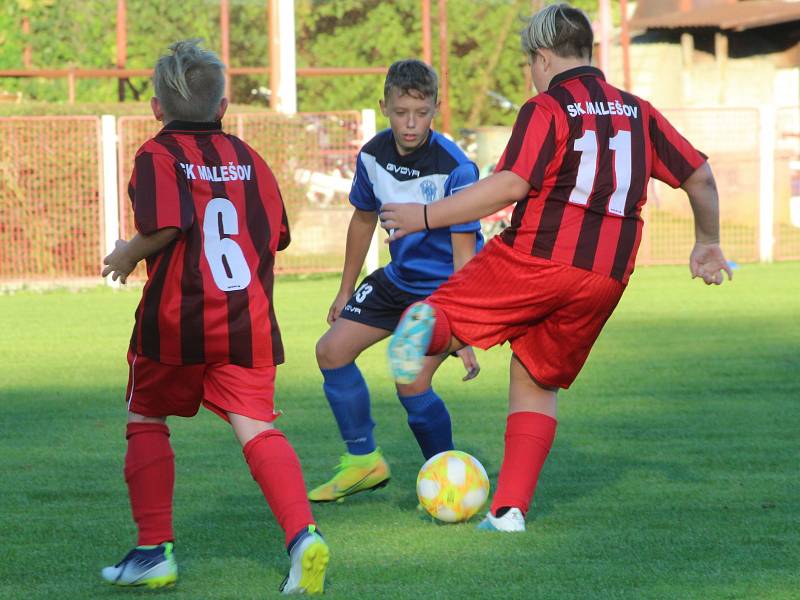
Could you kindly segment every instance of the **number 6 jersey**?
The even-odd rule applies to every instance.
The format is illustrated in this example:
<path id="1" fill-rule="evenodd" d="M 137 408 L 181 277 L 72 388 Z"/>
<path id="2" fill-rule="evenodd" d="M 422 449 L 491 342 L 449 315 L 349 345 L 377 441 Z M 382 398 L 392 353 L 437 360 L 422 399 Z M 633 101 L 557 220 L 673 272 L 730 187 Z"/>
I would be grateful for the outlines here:
<path id="1" fill-rule="evenodd" d="M 517 250 L 538 257 L 600 273 L 626 283 L 632 272 L 642 232 L 641 210 L 647 198 L 647 185 L 651 176 L 677 188 L 707 159 L 675 130 L 665 118 L 647 102 L 606 83 L 601 71 L 592 67 L 577 67 L 553 77 L 548 90 L 529 100 L 520 110 L 509 142 L 495 170 L 510 170 L 530 183 L 531 189 L 527 198 L 517 203 L 510 225 L 502 234 L 502 240 Z"/>
<path id="2" fill-rule="evenodd" d="M 177 238 L 162 250 L 146 259 L 148 278 L 138 307 L 130 350 L 165 364 L 230 363 L 248 367 L 274 366 L 283 362 L 283 348 L 272 300 L 275 252 L 286 248 L 290 239 L 287 217 L 277 182 L 264 160 L 242 140 L 221 131 L 221 124 L 172 121 L 138 150 L 129 188 L 137 231 L 145 235 L 170 226 L 181 230 Z"/>

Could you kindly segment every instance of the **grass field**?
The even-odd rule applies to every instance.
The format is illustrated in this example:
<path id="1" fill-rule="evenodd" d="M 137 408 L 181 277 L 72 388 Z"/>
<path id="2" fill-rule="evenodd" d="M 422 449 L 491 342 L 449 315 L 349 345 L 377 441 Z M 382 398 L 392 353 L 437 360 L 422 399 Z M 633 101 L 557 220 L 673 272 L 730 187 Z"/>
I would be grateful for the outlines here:
<path id="1" fill-rule="evenodd" d="M 800 598 L 800 381 L 800 262 L 738 268 L 733 283 L 711 289 L 689 279 L 686 267 L 640 268 L 574 387 L 561 395 L 558 437 L 540 482 L 526 535 L 503 536 L 476 532 L 474 525 L 436 526 L 417 515 L 414 482 L 421 461 L 386 370 L 384 344 L 367 352 L 359 362 L 371 387 L 377 438 L 393 468 L 392 484 L 380 491 L 314 510 L 332 548 L 328 597 L 345 599 L 716 598 Z M 0 599 L 95 599 L 141 596 L 102 584 L 98 569 L 121 558 L 135 538 L 123 480 L 125 351 L 138 294 L 99 288 L 81 292 L 16 293 L 0 299 Z M 175 502 L 181 581 L 163 597 L 178 599 L 248 599 L 274 597 L 287 565 L 281 534 L 248 471 L 230 430 L 207 411 L 192 420 L 172 419 L 172 439 L 177 458 Z M 324 397 L 313 353 L 337 279 L 279 280 L 275 295 L 287 349 L 287 364 L 279 369 L 277 405 L 285 411 L 279 422 L 302 457 L 307 483 L 326 480 L 343 449 Z M 457 445 L 481 458 L 494 484 L 502 454 L 508 348 L 478 353 L 484 369 L 476 381 L 461 383 L 461 366 L 450 359 L 438 376 L 436 387 L 451 409 Z"/>

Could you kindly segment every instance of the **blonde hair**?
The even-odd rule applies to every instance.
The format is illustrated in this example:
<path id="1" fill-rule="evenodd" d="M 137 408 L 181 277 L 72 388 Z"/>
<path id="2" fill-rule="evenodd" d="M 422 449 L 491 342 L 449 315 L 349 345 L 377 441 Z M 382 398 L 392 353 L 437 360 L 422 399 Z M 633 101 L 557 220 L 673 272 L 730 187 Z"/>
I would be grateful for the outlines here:
<path id="1" fill-rule="evenodd" d="M 532 55 L 539 49 L 549 49 L 559 56 L 565 58 L 581 58 L 590 60 L 592 55 L 593 37 L 592 27 L 588 17 L 584 12 L 565 3 L 548 5 L 531 17 L 527 25 L 521 33 L 521 41 L 523 50 L 528 54 Z"/>
<path id="2" fill-rule="evenodd" d="M 171 53 L 163 56 L 156 63 L 153 79 L 155 94 L 161 104 L 164 111 L 169 117 L 186 121 L 205 122 L 214 120 L 224 93 L 225 82 L 224 77 L 225 66 L 215 53 L 200 47 L 201 39 L 191 39 L 175 42 L 170 47 Z"/>

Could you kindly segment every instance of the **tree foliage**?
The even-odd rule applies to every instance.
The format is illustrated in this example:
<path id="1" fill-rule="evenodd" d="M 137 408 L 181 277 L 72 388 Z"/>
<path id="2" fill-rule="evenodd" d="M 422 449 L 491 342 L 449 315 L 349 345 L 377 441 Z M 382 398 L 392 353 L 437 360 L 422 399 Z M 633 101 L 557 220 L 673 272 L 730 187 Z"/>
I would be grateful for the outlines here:
<path id="1" fill-rule="evenodd" d="M 492 91 L 518 105 L 528 98 L 518 35 L 531 8 L 531 0 L 448 0 L 449 90 L 454 130 L 465 125 L 472 111 L 477 125 L 510 124 L 516 112 L 491 99 L 485 92 Z M 420 0 L 295 0 L 297 66 L 384 67 L 401 58 L 421 56 Z M 0 69 L 22 68 L 25 44 L 31 47 L 33 68 L 113 68 L 116 63 L 116 2 L 112 0 L 9 0 L 0 7 Z M 149 68 L 172 41 L 189 37 L 205 38 L 207 47 L 220 50 L 219 5 L 218 0 L 127 0 L 127 68 Z M 375 107 L 382 94 L 383 75 L 298 78 L 298 102 L 300 111 L 321 111 Z M 267 0 L 230 0 L 230 53 L 232 66 L 267 66 L 269 60 Z M 31 100 L 62 102 L 66 100 L 66 80 L 3 79 L 0 83 L 2 91 L 20 91 Z M 117 97 L 116 80 L 77 80 L 77 100 L 83 102 L 113 102 Z M 265 102 L 250 90 L 268 86 L 268 75 L 238 76 L 233 79 L 233 94 L 235 102 Z M 439 36 L 436 0 L 432 0 L 432 46 L 434 66 L 439 67 Z M 130 83 L 146 99 L 151 92 L 147 78 L 136 78 Z M 590 12 L 596 8 L 595 0 L 581 0 L 573 3 Z M 24 16 L 30 20 L 31 32 L 25 36 L 20 25 Z"/>

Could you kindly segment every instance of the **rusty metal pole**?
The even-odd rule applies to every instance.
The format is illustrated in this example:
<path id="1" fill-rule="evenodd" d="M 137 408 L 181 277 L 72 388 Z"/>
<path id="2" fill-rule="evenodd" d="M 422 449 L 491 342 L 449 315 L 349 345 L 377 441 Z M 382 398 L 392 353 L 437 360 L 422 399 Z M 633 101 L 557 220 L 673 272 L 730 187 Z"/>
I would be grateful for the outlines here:
<path id="1" fill-rule="evenodd" d="M 608 76 L 608 72 L 611 63 L 610 50 L 611 9 L 610 0 L 599 0 L 599 48 L 600 46 L 599 65 L 600 69 Z"/>
<path id="2" fill-rule="evenodd" d="M 269 38 L 270 96 L 269 101 L 271 109 L 277 111 L 279 103 L 280 65 L 280 48 L 279 27 L 278 0 L 269 0 L 268 10 L 269 18 Z"/>
<path id="3" fill-rule="evenodd" d="M 425 63 L 430 64 L 432 63 L 432 49 L 431 26 L 431 7 L 430 0 L 421 0 L 422 50 L 422 58 Z"/>
<path id="4" fill-rule="evenodd" d="M 447 27 L 447 4 L 446 0 L 438 0 L 439 24 L 440 64 L 440 93 L 441 105 L 440 112 L 442 116 L 442 126 L 441 128 L 443 132 L 450 133 L 451 125 L 451 112 L 449 100 L 448 36 Z"/>
<path id="5" fill-rule="evenodd" d="M 24 16 L 22 20 L 22 31 L 24 35 L 25 41 L 23 52 L 23 66 L 26 68 L 31 68 L 32 62 L 32 53 L 29 35 L 30 35 L 30 20 L 28 16 Z"/>
<path id="6" fill-rule="evenodd" d="M 622 53 L 623 73 L 623 83 L 624 87 L 627 91 L 631 91 L 632 83 L 631 79 L 630 56 L 630 36 L 628 22 L 628 5 L 627 0 L 620 0 L 621 23 L 620 40 Z"/>
<path id="7" fill-rule="evenodd" d="M 221 43 L 221 59 L 226 68 L 225 73 L 225 96 L 231 101 L 231 77 L 230 72 L 229 31 L 230 27 L 229 22 L 229 0 L 220 0 L 220 21 Z"/>
<path id="8" fill-rule="evenodd" d="M 124 69 L 126 65 L 127 51 L 126 0 L 117 0 L 116 37 L 116 67 L 119 69 Z M 126 79 L 122 77 L 118 78 L 118 99 L 121 103 L 125 100 L 125 93 Z"/>

